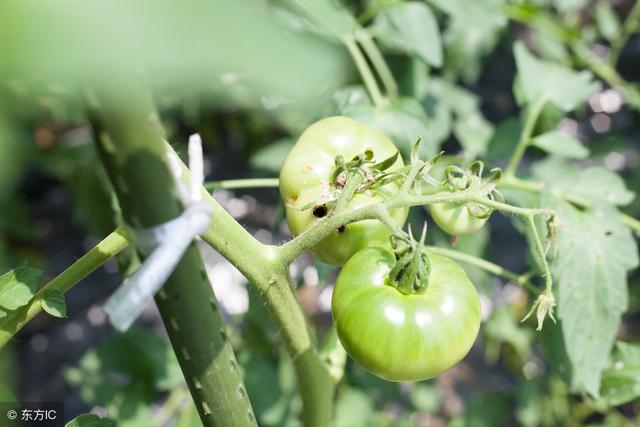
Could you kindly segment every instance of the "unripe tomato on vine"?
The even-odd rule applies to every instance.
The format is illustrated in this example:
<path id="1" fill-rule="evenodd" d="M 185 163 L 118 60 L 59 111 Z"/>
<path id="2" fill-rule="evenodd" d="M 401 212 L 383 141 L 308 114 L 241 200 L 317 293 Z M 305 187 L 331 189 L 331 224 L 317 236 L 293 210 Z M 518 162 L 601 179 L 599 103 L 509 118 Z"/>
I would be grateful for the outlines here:
<path id="1" fill-rule="evenodd" d="M 338 276 L 332 298 L 332 314 L 339 338 L 348 354 L 360 365 L 374 374 L 389 381 L 419 381 L 434 377 L 447 370 L 464 358 L 471 348 L 478 334 L 480 323 L 480 303 L 476 289 L 460 266 L 450 259 L 434 253 L 428 253 L 428 282 L 422 286 L 404 288 L 398 284 L 396 272 L 410 272 L 413 268 L 405 266 L 399 269 L 393 253 L 383 248 L 367 248 L 354 255 L 345 265 Z"/>
<path id="2" fill-rule="evenodd" d="M 474 202 L 443 202 L 430 205 L 430 213 L 435 223 L 444 231 L 453 236 L 458 236 L 473 233 L 485 225 L 493 210 L 485 205 Z M 503 201 L 502 195 L 496 190 L 496 184 L 501 177 L 500 169 L 492 169 L 492 176 L 487 180 L 483 180 L 482 175 L 484 167 L 482 163 L 478 161 L 471 164 L 470 168 L 464 169 L 457 166 L 449 166 L 445 171 L 446 184 L 450 192 L 463 191 L 475 186 L 479 195 L 489 200 Z"/>
<path id="3" fill-rule="evenodd" d="M 324 119 L 313 124 L 304 131 L 284 161 L 280 174 L 280 192 L 285 204 L 286 217 L 290 229 L 295 237 L 331 213 L 336 198 L 345 184 L 345 175 L 336 173 L 336 158 L 350 159 L 364 156 L 365 165 L 392 159 L 393 163 L 386 168 L 386 172 L 392 172 L 405 166 L 400 156 L 394 157 L 397 152 L 395 145 L 382 133 L 350 118 L 337 116 Z M 389 247 L 389 230 L 378 220 L 363 220 L 342 227 L 310 249 L 319 260 L 336 265 L 342 265 L 354 254 L 364 248 L 374 246 Z M 381 201 L 392 196 L 398 191 L 400 185 L 397 181 L 353 193 L 346 209 L 350 210 Z M 408 210 L 404 207 L 389 212 L 400 228 L 404 224 Z"/>

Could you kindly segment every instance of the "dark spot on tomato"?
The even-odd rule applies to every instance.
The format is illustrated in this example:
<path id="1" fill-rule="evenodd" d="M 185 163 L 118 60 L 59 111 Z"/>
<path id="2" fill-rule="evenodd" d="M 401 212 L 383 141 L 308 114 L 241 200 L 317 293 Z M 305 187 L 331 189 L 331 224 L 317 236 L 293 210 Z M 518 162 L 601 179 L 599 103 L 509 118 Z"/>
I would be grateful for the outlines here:
<path id="1" fill-rule="evenodd" d="M 313 215 L 317 218 L 321 218 L 326 216 L 327 214 L 327 210 L 326 206 L 322 205 L 323 206 L 318 206 L 313 209 Z"/>
<path id="2" fill-rule="evenodd" d="M 610 236 L 614 233 L 612 231 L 608 230 L 606 231 L 605 232 L 605 236 Z"/>
<path id="3" fill-rule="evenodd" d="M 373 149 L 370 148 L 366 148 L 364 152 L 365 157 L 367 160 L 371 160 L 374 158 L 374 154 Z"/>
<path id="4" fill-rule="evenodd" d="M 342 226 L 340 227 L 336 230 L 340 233 L 344 233 L 346 229 L 345 226 Z"/>

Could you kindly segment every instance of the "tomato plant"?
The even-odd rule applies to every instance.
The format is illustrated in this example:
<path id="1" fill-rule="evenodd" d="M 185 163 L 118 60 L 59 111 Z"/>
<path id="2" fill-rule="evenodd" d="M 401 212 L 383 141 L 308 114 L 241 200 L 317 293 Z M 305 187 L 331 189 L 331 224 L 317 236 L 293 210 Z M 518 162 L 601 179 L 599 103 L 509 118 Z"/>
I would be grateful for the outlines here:
<path id="1" fill-rule="evenodd" d="M 345 265 L 337 278 L 332 297 L 332 313 L 339 337 L 346 350 L 355 361 L 378 376 L 391 381 L 418 381 L 434 377 L 447 370 L 457 363 L 468 353 L 476 338 L 480 327 L 480 303 L 476 289 L 460 266 L 446 257 L 436 254 L 428 254 L 431 266 L 426 289 L 421 292 L 403 293 L 390 276 L 396 262 L 392 252 L 381 248 L 367 248 L 356 253 Z"/>
<path id="2" fill-rule="evenodd" d="M 395 146 L 383 133 L 347 117 L 331 117 L 316 122 L 304 131 L 285 159 L 280 174 L 280 192 L 285 203 L 287 221 L 294 236 L 298 235 L 331 213 L 332 208 L 328 201 L 335 201 L 333 194 L 339 192 L 341 186 L 331 178 L 336 166 L 336 155 L 348 159 L 366 153 L 371 155 L 373 159 L 380 161 L 393 157 L 398 151 Z M 343 265 L 354 253 L 368 246 L 388 246 L 389 230 L 378 220 L 365 220 L 343 226 L 311 248 L 315 256 L 322 261 L 336 265 Z M 348 209 L 352 210 L 381 201 L 395 193 L 399 187 L 396 182 L 355 194 L 349 202 Z M 407 215 L 407 209 L 402 208 L 391 211 L 393 218 L 399 226 L 403 225 Z M 403 166 L 402 158 L 399 158 L 387 169 L 392 172 Z"/>
<path id="3" fill-rule="evenodd" d="M 65 420 L 79 416 L 66 427 L 107 426 L 393 426 L 433 425 L 630 427 L 640 425 L 639 255 L 640 215 L 638 152 L 640 89 L 632 69 L 640 26 L 640 0 L 456 0 L 448 1 L 314 0 L 101 2 L 100 8 L 85 0 L 0 2 L 0 334 L 0 399 L 2 415 L 22 415 L 23 402 L 60 402 Z M 161 336 L 130 326 L 142 312 L 145 318 L 135 326 L 167 333 Z M 411 232 L 422 223 L 425 230 L 418 242 Z"/>

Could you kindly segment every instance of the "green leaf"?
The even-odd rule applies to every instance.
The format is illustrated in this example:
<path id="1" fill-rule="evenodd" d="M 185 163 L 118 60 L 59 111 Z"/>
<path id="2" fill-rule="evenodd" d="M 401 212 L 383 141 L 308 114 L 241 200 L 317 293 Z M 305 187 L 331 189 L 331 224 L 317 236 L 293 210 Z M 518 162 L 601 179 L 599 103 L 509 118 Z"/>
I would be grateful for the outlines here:
<path id="1" fill-rule="evenodd" d="M 288 153 L 295 142 L 295 141 L 289 138 L 282 138 L 268 145 L 261 149 L 252 156 L 250 160 L 250 164 L 253 168 L 276 174 L 280 171 L 282 165 Z"/>
<path id="2" fill-rule="evenodd" d="M 635 198 L 635 194 L 627 189 L 623 179 L 613 172 L 598 166 L 590 167 L 582 170 L 578 169 L 572 164 L 557 158 L 550 158 L 536 164 L 533 168 L 533 174 L 550 188 L 552 192 L 568 194 L 579 197 L 596 204 L 611 204 L 619 206 L 627 205 Z"/>
<path id="3" fill-rule="evenodd" d="M 465 151 L 467 157 L 473 159 L 485 153 L 488 147 L 489 142 L 493 135 L 493 126 L 479 112 L 467 115 L 463 118 L 458 119 L 454 127 L 454 134 Z"/>
<path id="4" fill-rule="evenodd" d="M 338 396 L 336 403 L 335 416 L 335 427 L 366 427 L 370 426 L 370 420 L 373 414 L 373 405 L 370 396 L 359 390 L 345 387 L 341 391 Z"/>
<path id="5" fill-rule="evenodd" d="M 107 418 L 102 418 L 96 415 L 92 414 L 84 414 L 77 417 L 71 421 L 66 424 L 65 427 L 116 427 L 116 423 L 114 420 Z"/>
<path id="6" fill-rule="evenodd" d="M 607 40 L 614 40 L 619 35 L 621 26 L 620 21 L 616 13 L 613 9 L 608 0 L 598 2 L 595 11 L 595 17 L 596 25 L 600 34 Z"/>
<path id="7" fill-rule="evenodd" d="M 379 38 L 383 45 L 391 49 L 420 57 L 426 63 L 439 68 L 442 64 L 442 46 L 437 22 L 429 8 L 424 3 L 418 2 L 395 3 L 385 8 L 377 15 L 372 29 L 375 36 Z"/>
<path id="8" fill-rule="evenodd" d="M 127 333 L 116 335 L 95 349 L 90 351 L 83 356 L 77 368 L 68 369 L 65 374 L 67 381 L 78 389 L 83 400 L 86 404 L 105 406 L 113 416 L 117 415 L 118 421 L 123 421 L 121 415 L 132 421 L 144 418 L 144 413 L 154 394 L 159 391 L 166 391 L 185 384 L 179 365 L 167 340 L 141 329 L 131 329 Z"/>
<path id="9" fill-rule="evenodd" d="M 503 0 L 430 0 L 429 2 L 449 16 L 449 24 L 444 32 L 445 56 L 445 66 L 446 70 L 462 77 L 465 82 L 470 83 L 475 82 L 479 76 L 484 64 L 483 58 L 493 51 L 499 41 L 501 33 L 509 21 L 500 13 L 500 9 L 503 5 Z"/>
<path id="10" fill-rule="evenodd" d="M 0 306 L 7 310 L 14 310 L 29 303 L 33 297 L 42 276 L 42 272 L 36 269 L 24 266 L 17 268 L 8 272 L 0 277 Z"/>
<path id="11" fill-rule="evenodd" d="M 575 11 L 581 9 L 586 6 L 589 0 L 554 0 L 554 3 L 557 9 L 561 12 L 570 12 Z"/>
<path id="12" fill-rule="evenodd" d="M 42 307 L 44 311 L 55 317 L 66 318 L 66 306 L 64 296 L 61 292 L 56 289 L 50 289 L 45 292 L 42 301 Z"/>
<path id="13" fill-rule="evenodd" d="M 422 412 L 431 413 L 435 413 L 439 410 L 441 403 L 440 395 L 433 384 L 425 383 L 417 383 L 412 389 L 409 396 L 411 402 L 415 409 Z"/>
<path id="14" fill-rule="evenodd" d="M 346 8 L 342 7 L 339 2 L 328 0 L 285 0 L 283 3 L 289 6 L 307 19 L 312 24 L 316 26 L 315 31 L 335 37 L 351 36 L 354 35 L 358 25 L 355 19 Z"/>
<path id="15" fill-rule="evenodd" d="M 501 305 L 494 311 L 489 319 L 485 324 L 483 329 L 488 341 L 493 341 L 510 345 L 520 358 L 523 363 L 528 360 L 531 354 L 531 345 L 533 333 L 530 329 L 522 328 L 519 323 L 519 319 L 514 314 L 512 308 L 508 305 Z M 487 345 L 487 351 L 491 347 Z"/>
<path id="16" fill-rule="evenodd" d="M 444 79 L 435 78 L 430 81 L 428 89 L 429 93 L 436 98 L 453 112 L 456 120 L 453 131 L 457 139 L 466 153 L 468 158 L 475 158 L 479 155 L 484 154 L 493 135 L 494 130 L 492 125 L 483 116 L 480 109 L 480 102 L 477 96 L 471 92 Z"/>
<path id="17" fill-rule="evenodd" d="M 602 396 L 611 405 L 618 406 L 636 399 L 640 396 L 640 343 L 626 343 L 619 340 L 615 346 L 610 367 L 604 373 L 602 377 Z"/>
<path id="18" fill-rule="evenodd" d="M 581 159 L 588 157 L 589 151 L 578 139 L 564 132 L 558 130 L 554 130 L 535 137 L 531 142 L 532 145 L 549 153 L 562 157 Z"/>
<path id="19" fill-rule="evenodd" d="M 537 52 L 539 53 L 541 57 L 561 63 L 569 63 L 570 57 L 566 45 L 560 40 L 545 30 L 537 29 L 533 31 L 531 36 Z"/>
<path id="20" fill-rule="evenodd" d="M 514 54 L 518 71 L 516 83 L 526 103 L 536 102 L 539 98 L 544 98 L 565 111 L 571 111 L 587 99 L 601 87 L 600 83 L 594 80 L 592 73 L 585 71 L 577 72 L 557 64 L 536 58 L 530 53 L 522 42 L 517 42 L 514 47 Z"/>
<path id="21" fill-rule="evenodd" d="M 374 107 L 369 104 L 354 104 L 346 108 L 342 113 L 379 130 L 389 137 L 397 146 L 404 158 L 408 159 L 413 145 L 420 136 L 423 140 L 421 147 L 421 157 L 426 158 L 433 157 L 439 150 L 439 142 L 433 141 L 429 128 L 430 119 L 419 102 L 410 98 L 401 98 L 394 102 L 380 107 Z"/>
<path id="22" fill-rule="evenodd" d="M 599 393 L 601 375 L 607 364 L 607 359 L 619 328 L 622 314 L 628 307 L 627 272 L 638 266 L 638 249 L 629 229 L 622 224 L 618 213 L 613 208 L 599 208 L 580 210 L 550 195 L 543 195 L 541 205 L 555 209 L 561 224 L 557 241 L 557 254 L 551 265 L 557 288 L 558 316 L 561 321 L 562 331 L 568 357 L 571 363 L 571 387 L 573 391 L 586 392 L 597 397 Z"/>

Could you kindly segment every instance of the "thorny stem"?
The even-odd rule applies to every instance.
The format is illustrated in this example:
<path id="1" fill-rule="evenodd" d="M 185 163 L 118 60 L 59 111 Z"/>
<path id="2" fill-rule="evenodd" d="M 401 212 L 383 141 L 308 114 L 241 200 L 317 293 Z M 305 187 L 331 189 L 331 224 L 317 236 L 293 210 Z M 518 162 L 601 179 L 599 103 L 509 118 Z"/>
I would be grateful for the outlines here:
<path id="1" fill-rule="evenodd" d="M 355 36 L 357 41 L 361 44 L 365 52 L 378 73 L 390 99 L 393 100 L 398 98 L 398 87 L 394 77 L 385 59 L 371 35 L 366 29 L 358 29 Z"/>
<path id="2" fill-rule="evenodd" d="M 381 92 L 375 77 L 372 72 L 365 58 L 357 44 L 354 37 L 348 36 L 343 38 L 343 42 L 347 48 L 357 68 L 370 96 L 372 101 L 375 106 L 380 106 L 384 104 L 385 100 Z"/>
<path id="3" fill-rule="evenodd" d="M 505 175 L 514 176 L 525 152 L 530 143 L 534 128 L 547 101 L 546 96 L 541 96 L 533 103 L 530 109 L 527 113 L 526 121 L 520 136 L 518 144 L 511 158 L 507 169 Z"/>

